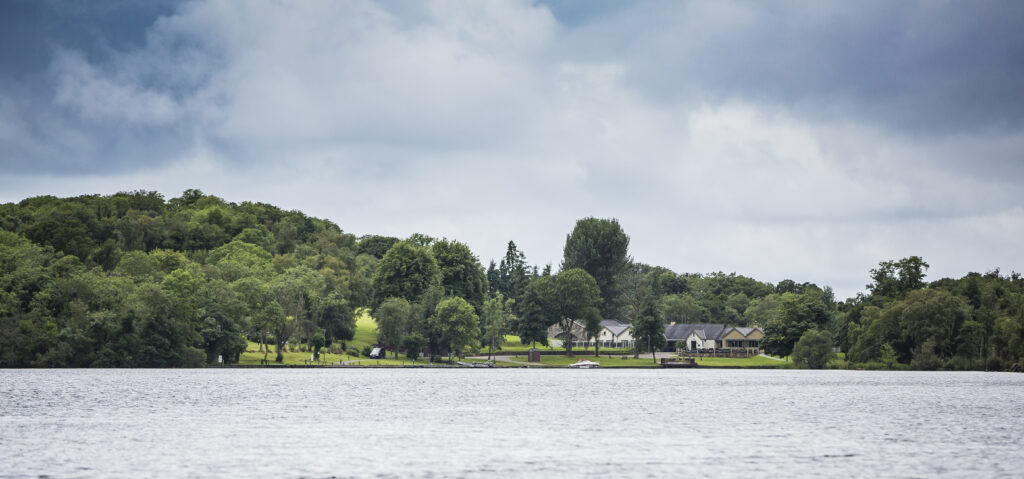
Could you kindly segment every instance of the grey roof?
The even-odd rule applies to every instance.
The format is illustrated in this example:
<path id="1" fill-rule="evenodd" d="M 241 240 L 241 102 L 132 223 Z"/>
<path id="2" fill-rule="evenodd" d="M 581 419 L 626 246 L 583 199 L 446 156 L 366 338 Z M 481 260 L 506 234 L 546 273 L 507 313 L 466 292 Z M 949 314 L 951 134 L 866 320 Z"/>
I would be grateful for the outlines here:
<path id="1" fill-rule="evenodd" d="M 760 328 L 756 327 L 737 327 L 733 329 L 735 329 L 739 332 L 744 336 L 749 336 L 751 332 L 755 331 L 756 330 L 760 330 Z"/>
<path id="2" fill-rule="evenodd" d="M 632 327 L 631 325 L 619 322 L 619 321 L 610 319 L 606 319 L 601 321 L 602 327 L 607 328 L 613 335 L 617 337 L 624 331 Z"/>
<path id="3" fill-rule="evenodd" d="M 726 334 L 731 327 L 721 324 L 695 323 L 684 324 L 679 322 L 678 324 L 666 325 L 666 330 L 665 332 L 667 341 L 674 341 L 685 340 L 692 333 L 697 332 L 699 337 L 703 339 L 719 339 Z"/>

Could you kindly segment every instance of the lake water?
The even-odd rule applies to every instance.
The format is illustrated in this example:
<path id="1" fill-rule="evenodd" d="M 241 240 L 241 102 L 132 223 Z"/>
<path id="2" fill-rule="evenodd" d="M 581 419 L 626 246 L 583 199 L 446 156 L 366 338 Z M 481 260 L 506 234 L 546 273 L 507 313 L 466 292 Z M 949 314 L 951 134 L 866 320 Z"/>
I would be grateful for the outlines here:
<path id="1" fill-rule="evenodd" d="M 825 476 L 960 477 L 1024 476 L 1024 375 L 1004 373 L 945 373 L 764 370 L 684 370 L 218 369 L 210 370 L 0 370 L 0 477 L 580 477 L 584 476 L 633 477 L 699 476 L 704 477 Z"/>

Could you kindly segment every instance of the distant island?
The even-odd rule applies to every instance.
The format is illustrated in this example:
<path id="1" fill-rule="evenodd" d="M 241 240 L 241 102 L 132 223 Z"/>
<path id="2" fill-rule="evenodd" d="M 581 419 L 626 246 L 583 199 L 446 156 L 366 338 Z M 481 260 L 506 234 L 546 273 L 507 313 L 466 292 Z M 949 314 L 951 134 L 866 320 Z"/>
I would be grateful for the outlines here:
<path id="1" fill-rule="evenodd" d="M 1024 281 L 1019 274 L 1002 275 L 999 270 L 925 282 L 928 264 L 918 256 L 883 261 L 868 273 L 868 293 L 837 301 L 830 287 L 786 279 L 774 285 L 734 273 L 677 273 L 666 268 L 636 262 L 629 256 L 629 238 L 615 219 L 581 218 L 566 237 L 560 265 L 529 265 L 524 252 L 510 239 L 505 257 L 484 267 L 468 246 L 456 240 L 416 234 L 404 239 L 379 235 L 353 236 L 329 221 L 262 203 L 232 203 L 192 188 L 168 201 L 158 192 L 138 191 L 64 198 L 42 196 L 0 205 L 0 367 L 200 367 L 208 365 L 417 364 L 490 361 L 499 365 L 567 365 L 584 355 L 610 366 L 658 364 L 657 356 L 688 355 L 703 365 L 936 370 L 1019 370 L 1024 362 Z"/>

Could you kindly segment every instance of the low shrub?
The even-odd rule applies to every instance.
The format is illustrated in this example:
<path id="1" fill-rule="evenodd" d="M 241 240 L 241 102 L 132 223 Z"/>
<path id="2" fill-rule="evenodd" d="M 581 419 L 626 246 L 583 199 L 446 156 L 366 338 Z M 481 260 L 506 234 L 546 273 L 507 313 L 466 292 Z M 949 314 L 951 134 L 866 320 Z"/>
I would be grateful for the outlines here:
<path id="1" fill-rule="evenodd" d="M 1008 369 L 1008 364 L 999 358 L 994 356 L 990 356 L 986 361 L 985 368 L 988 371 L 1003 371 Z"/>

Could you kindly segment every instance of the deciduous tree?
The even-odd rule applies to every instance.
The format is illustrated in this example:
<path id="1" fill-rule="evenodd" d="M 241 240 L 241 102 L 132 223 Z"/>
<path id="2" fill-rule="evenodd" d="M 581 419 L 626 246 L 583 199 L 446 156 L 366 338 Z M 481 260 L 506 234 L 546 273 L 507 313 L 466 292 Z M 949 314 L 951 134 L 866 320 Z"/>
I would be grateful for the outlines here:
<path id="1" fill-rule="evenodd" d="M 422 294 L 433 285 L 440 284 L 441 275 L 436 261 L 428 248 L 402 241 L 394 244 L 383 257 L 377 266 L 373 282 L 375 302 L 374 306 L 378 305 L 387 298 L 392 297 L 403 298 L 410 302 L 416 302 Z"/>
<path id="2" fill-rule="evenodd" d="M 461 353 L 475 345 L 480 334 L 479 319 L 472 305 L 462 298 L 455 297 L 442 300 L 436 307 L 433 315 L 427 320 L 430 327 L 439 339 L 440 345 L 449 351 L 449 359 L 454 354 Z"/>
<path id="3" fill-rule="evenodd" d="M 644 350 L 652 353 L 652 361 L 656 362 L 656 351 L 662 349 L 666 345 L 665 324 L 657 300 L 652 294 L 648 294 L 642 301 L 638 316 L 632 325 L 634 338 L 637 352 Z"/>
<path id="4" fill-rule="evenodd" d="M 620 317 L 618 277 L 627 267 L 631 260 L 628 254 L 629 238 L 624 232 L 616 219 L 600 219 L 591 217 L 579 220 L 571 233 L 567 235 L 563 253 L 562 270 L 577 268 L 584 269 L 596 282 L 603 302 L 600 306 L 601 316 L 609 318 Z"/>
<path id="5" fill-rule="evenodd" d="M 377 323 L 378 342 L 392 349 L 397 359 L 398 348 L 406 331 L 407 325 L 411 320 L 413 311 L 409 302 L 403 298 L 388 298 L 381 303 L 374 312 L 374 318 Z"/>
<path id="6" fill-rule="evenodd" d="M 832 349 L 832 342 L 831 335 L 828 331 L 822 330 L 807 330 L 800 338 L 794 346 L 793 353 L 793 361 L 799 367 L 813 369 L 821 369 L 825 367 L 829 361 L 835 356 Z"/>
<path id="7" fill-rule="evenodd" d="M 579 268 L 573 268 L 561 272 L 555 277 L 554 286 L 554 299 L 558 313 L 558 324 L 565 335 L 565 343 L 567 354 L 572 356 L 572 332 L 575 321 L 592 322 L 599 322 L 601 318 L 599 307 L 601 303 L 600 290 L 594 278 L 585 271 Z"/>

